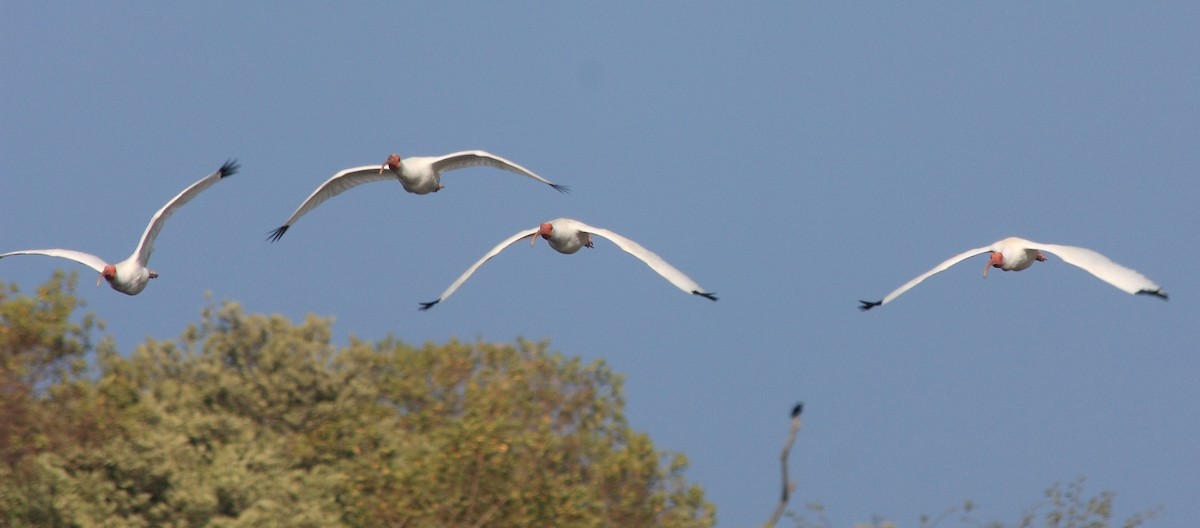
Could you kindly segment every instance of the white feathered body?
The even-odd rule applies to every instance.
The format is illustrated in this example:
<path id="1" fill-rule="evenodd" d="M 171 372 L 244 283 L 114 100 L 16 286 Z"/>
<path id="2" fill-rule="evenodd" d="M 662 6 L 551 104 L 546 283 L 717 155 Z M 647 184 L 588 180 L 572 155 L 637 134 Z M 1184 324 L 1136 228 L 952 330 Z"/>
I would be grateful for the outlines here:
<path id="1" fill-rule="evenodd" d="M 116 275 L 109 283 L 112 288 L 117 291 L 129 295 L 136 295 L 143 291 L 151 278 L 151 271 L 137 261 L 137 256 L 135 255 L 115 265 Z"/>
<path id="2" fill-rule="evenodd" d="M 549 222 L 553 228 L 551 236 L 547 241 L 552 248 L 563 254 L 573 254 L 592 243 L 589 233 L 583 230 L 585 226 L 576 220 L 565 218 L 559 218 Z"/>
<path id="3" fill-rule="evenodd" d="M 442 187 L 440 183 L 440 172 L 434 168 L 434 163 L 442 157 L 410 157 L 404 159 L 398 170 L 394 172 L 403 187 L 406 191 L 414 194 L 423 195 L 438 191 Z"/>
<path id="4" fill-rule="evenodd" d="M 1006 271 L 1022 271 L 1032 266 L 1040 254 L 1039 250 L 1028 247 L 1031 243 L 1023 239 L 1010 237 L 997 242 L 991 247 L 991 251 L 997 252 L 1002 255 L 1002 263 L 999 269 Z"/>

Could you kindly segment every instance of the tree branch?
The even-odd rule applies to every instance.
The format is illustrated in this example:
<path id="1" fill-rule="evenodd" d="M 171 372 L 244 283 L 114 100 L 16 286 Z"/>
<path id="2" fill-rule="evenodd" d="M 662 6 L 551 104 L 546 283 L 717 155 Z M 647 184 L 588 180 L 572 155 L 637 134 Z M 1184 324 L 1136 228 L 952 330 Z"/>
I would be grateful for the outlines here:
<path id="1" fill-rule="evenodd" d="M 795 491 L 796 482 L 788 480 L 788 458 L 798 432 L 801 427 L 801 420 L 800 416 L 803 408 L 803 403 L 799 402 L 793 408 L 791 414 L 791 429 L 780 456 L 782 477 L 782 493 L 781 500 L 772 515 L 766 526 L 770 528 L 774 527 L 782 516 L 785 510 L 791 494 Z"/>

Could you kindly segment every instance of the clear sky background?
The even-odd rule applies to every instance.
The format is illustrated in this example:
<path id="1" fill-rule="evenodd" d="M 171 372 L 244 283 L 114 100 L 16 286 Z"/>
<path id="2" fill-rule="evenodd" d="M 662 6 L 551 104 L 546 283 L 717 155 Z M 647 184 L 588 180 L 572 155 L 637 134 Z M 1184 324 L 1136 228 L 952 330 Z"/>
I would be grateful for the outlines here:
<path id="1" fill-rule="evenodd" d="M 839 528 L 877 515 L 910 526 L 970 498 L 982 507 L 977 517 L 1012 521 L 1050 485 L 1086 474 L 1088 491 L 1116 490 L 1118 516 L 1165 504 L 1156 526 L 1192 526 L 1200 521 L 1200 294 L 1195 275 L 1200 246 L 1200 5 L 1194 2 L 984 3 L 610 3 L 48 2 L 0 2 L 0 251 L 63 246 L 118 261 L 130 254 L 152 213 L 183 188 L 235 157 L 243 171 L 202 194 L 168 220 L 150 264 L 161 276 L 136 298 L 91 285 L 95 275 L 83 266 L 39 256 L 0 261 L 0 278 L 31 291 L 57 268 L 80 271 L 80 292 L 122 349 L 178 336 L 212 297 L 239 301 L 250 312 L 334 316 L 337 343 L 394 335 L 406 341 L 550 339 L 553 348 L 588 361 L 601 359 L 626 376 L 629 420 L 663 449 L 687 453 L 723 527 L 760 525 L 779 501 L 779 457 L 793 403 L 805 401 L 805 425 L 791 456 L 798 487 L 792 508 L 819 501 Z M 477 168 L 448 173 L 440 193 L 417 197 L 386 181 L 350 190 L 299 221 L 278 244 L 264 240 L 314 188 L 340 169 L 383 162 L 389 153 L 436 155 L 467 149 L 487 149 L 573 189 L 567 196 L 508 172 Z M 1128 295 L 1055 258 L 1024 272 L 980 276 L 985 256 L 950 269 L 883 308 L 860 314 L 857 299 L 876 299 L 951 255 L 1010 236 L 1095 249 L 1159 282 L 1172 300 Z M 488 249 L 518 231 L 563 215 L 611 229 L 647 246 L 721 297 L 717 303 L 684 294 L 608 242 L 570 256 L 518 244 L 487 264 L 451 298 L 427 313 L 418 311 Z"/>

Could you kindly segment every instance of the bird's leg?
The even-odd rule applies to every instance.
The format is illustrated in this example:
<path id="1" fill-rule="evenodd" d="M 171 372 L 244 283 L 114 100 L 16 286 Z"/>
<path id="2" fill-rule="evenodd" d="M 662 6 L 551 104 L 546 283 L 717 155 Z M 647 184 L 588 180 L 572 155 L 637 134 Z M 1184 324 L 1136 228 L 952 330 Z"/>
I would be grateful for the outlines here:
<path id="1" fill-rule="evenodd" d="M 158 277 L 158 274 L 154 271 L 150 270 L 152 271 L 149 271 L 149 277 L 150 279 L 154 279 Z"/>
<path id="2" fill-rule="evenodd" d="M 1039 250 L 1038 252 L 1037 250 L 1036 260 L 1040 262 L 1044 262 L 1047 260 L 1043 253 Z"/>

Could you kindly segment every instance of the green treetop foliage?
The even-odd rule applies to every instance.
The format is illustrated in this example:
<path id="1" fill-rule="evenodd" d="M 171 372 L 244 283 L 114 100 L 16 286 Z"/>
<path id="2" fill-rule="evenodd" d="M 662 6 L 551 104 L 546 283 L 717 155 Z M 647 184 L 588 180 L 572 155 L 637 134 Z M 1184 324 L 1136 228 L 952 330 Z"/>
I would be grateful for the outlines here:
<path id="1" fill-rule="evenodd" d="M 7 287 L 0 282 L 0 370 L 5 388 L 17 384 L 39 389 L 46 384 L 65 381 L 74 374 L 78 374 L 84 366 L 83 355 L 90 348 L 89 333 L 95 323 L 91 315 L 84 316 L 82 323 L 72 323 L 69 316 L 84 303 L 73 294 L 78 275 L 69 276 L 59 271 L 32 296 L 21 295 L 15 284 Z"/>
<path id="2" fill-rule="evenodd" d="M 545 343 L 451 343 L 416 348 L 390 338 L 376 343 L 354 341 L 344 349 L 330 345 L 330 320 L 311 317 L 297 325 L 280 316 L 246 315 L 235 302 L 205 310 L 201 322 L 188 328 L 178 341 L 149 341 L 130 354 L 120 355 L 107 340 L 97 347 L 95 372 L 81 377 L 93 318 L 72 324 L 74 280 L 58 274 L 33 297 L 21 296 L 11 287 L 0 301 L 0 367 L 0 407 L 0 525 L 23 526 L 712 526 L 715 513 L 699 487 L 684 480 L 685 458 L 656 451 L 648 436 L 631 430 L 624 418 L 621 379 L 600 361 L 589 365 L 550 351 Z"/>

